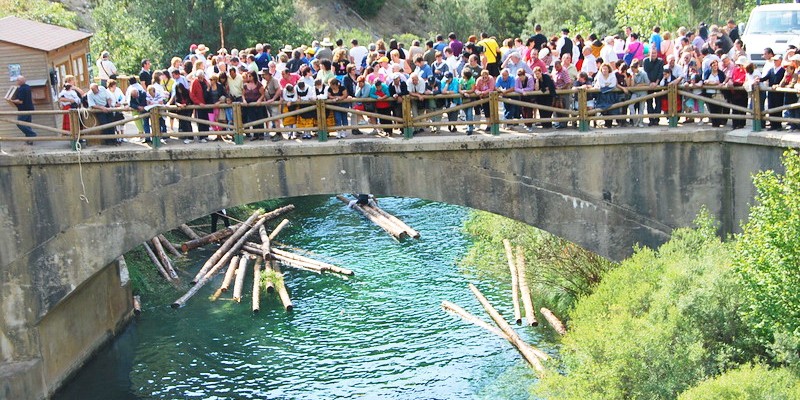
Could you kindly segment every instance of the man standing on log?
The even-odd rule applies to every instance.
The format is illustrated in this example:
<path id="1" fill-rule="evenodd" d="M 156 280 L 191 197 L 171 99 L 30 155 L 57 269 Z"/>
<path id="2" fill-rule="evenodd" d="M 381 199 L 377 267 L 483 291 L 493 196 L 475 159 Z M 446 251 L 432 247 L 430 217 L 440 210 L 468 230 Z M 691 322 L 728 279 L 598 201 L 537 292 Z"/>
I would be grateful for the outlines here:
<path id="1" fill-rule="evenodd" d="M 362 194 L 358 194 L 357 199 L 351 200 L 348 204 L 347 208 L 353 208 L 354 205 L 362 205 L 360 206 L 369 205 L 377 208 L 377 199 L 371 194 L 366 194 L 360 193 Z"/>

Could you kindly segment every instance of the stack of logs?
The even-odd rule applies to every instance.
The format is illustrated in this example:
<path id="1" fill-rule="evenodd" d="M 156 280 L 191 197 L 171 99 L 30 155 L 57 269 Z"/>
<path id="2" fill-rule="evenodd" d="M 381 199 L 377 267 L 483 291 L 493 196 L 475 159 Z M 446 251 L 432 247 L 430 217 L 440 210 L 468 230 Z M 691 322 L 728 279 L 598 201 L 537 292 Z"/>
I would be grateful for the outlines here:
<path id="1" fill-rule="evenodd" d="M 540 377 L 546 372 L 541 361 L 548 360 L 548 355 L 523 341 L 520 337 L 474 285 L 469 284 L 470 289 L 486 311 L 499 328 L 493 326 L 474 316 L 455 304 L 447 301 L 442 301 L 442 307 L 447 311 L 453 312 L 466 321 L 481 327 L 509 341 L 535 370 Z M 511 274 L 512 286 L 512 302 L 515 322 L 519 325 L 522 321 L 519 300 L 520 296 L 524 306 L 527 326 L 537 326 L 533 303 L 530 289 L 527 283 L 524 253 L 522 246 L 517 246 L 515 259 L 510 241 L 504 238 L 503 243 Z M 566 330 L 562 322 L 547 308 L 542 307 L 540 311 L 545 318 L 559 335 L 566 335 Z"/>
<path id="2" fill-rule="evenodd" d="M 233 301 L 241 301 L 244 281 L 249 262 L 253 261 L 253 312 L 259 312 L 261 278 L 262 270 L 266 272 L 273 271 L 270 275 L 277 278 L 275 282 L 268 280 L 266 287 L 268 294 L 276 290 L 287 312 L 294 308 L 283 282 L 283 275 L 279 264 L 320 273 L 329 272 L 345 275 L 353 275 L 352 271 L 286 251 L 273 248 L 271 242 L 289 222 L 285 218 L 269 235 L 264 223 L 294 210 L 294 205 L 288 205 L 266 213 L 257 210 L 247 220 L 202 237 L 196 236 L 181 245 L 181 249 L 186 252 L 204 245 L 225 240 L 218 249 L 204 264 L 192 280 L 193 285 L 187 293 L 172 303 L 172 308 L 180 308 L 207 283 L 228 265 L 222 284 L 211 298 L 215 299 L 228 290 L 232 280 L 234 284 L 233 293 Z M 250 241 L 251 237 L 257 237 L 260 242 Z"/>
<path id="3" fill-rule="evenodd" d="M 356 204 L 352 207 L 359 212 L 372 222 L 387 232 L 395 239 L 400 240 L 407 237 L 412 238 L 420 238 L 420 233 L 409 226 L 399 219 L 383 210 L 379 207 L 371 205 L 360 205 Z M 350 200 L 340 194 L 335 197 L 346 204 L 350 204 Z"/>

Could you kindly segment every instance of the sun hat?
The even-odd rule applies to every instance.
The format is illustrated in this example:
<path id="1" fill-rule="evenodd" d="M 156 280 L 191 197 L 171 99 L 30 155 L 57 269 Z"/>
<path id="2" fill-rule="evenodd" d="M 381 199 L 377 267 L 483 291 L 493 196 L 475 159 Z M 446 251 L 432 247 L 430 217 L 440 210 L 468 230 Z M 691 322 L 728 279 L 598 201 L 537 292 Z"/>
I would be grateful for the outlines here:
<path id="1" fill-rule="evenodd" d="M 329 47 L 334 46 L 329 37 L 325 37 L 321 43 L 320 42 L 320 46 L 327 47 Z"/>
<path id="2" fill-rule="evenodd" d="M 742 55 L 737 58 L 736 65 L 747 65 L 749 62 L 748 58 L 746 56 Z"/>
<path id="3" fill-rule="evenodd" d="M 203 44 L 199 44 L 196 50 L 195 51 L 196 53 L 200 53 L 205 54 L 209 49 Z"/>

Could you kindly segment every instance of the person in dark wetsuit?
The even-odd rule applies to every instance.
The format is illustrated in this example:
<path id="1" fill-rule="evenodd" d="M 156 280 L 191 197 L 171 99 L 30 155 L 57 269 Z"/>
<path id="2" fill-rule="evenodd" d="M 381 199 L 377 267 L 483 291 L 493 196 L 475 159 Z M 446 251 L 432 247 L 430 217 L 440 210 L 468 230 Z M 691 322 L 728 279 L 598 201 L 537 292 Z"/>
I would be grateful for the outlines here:
<path id="1" fill-rule="evenodd" d="M 348 208 L 352 208 L 355 204 L 363 206 L 366 205 L 370 205 L 376 207 L 377 205 L 377 199 L 375 199 L 374 195 L 370 194 L 363 194 L 358 194 L 357 199 L 349 201 Z"/>

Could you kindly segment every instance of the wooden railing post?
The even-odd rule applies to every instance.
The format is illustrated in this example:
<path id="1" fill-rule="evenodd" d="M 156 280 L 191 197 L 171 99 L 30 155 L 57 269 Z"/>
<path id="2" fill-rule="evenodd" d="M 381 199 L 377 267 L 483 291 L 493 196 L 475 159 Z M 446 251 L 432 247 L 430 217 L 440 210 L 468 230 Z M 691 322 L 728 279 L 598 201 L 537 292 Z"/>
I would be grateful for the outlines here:
<path id="1" fill-rule="evenodd" d="M 153 107 L 149 112 L 150 124 L 151 130 L 150 137 L 154 149 L 158 149 L 161 145 L 161 139 L 159 119 L 159 107 Z"/>
<path id="2" fill-rule="evenodd" d="M 668 101 L 668 106 L 669 110 L 668 115 L 668 122 L 670 127 L 677 127 L 678 119 L 677 113 L 678 101 L 678 90 L 677 85 L 673 84 L 669 84 L 667 93 Z"/>
<path id="3" fill-rule="evenodd" d="M 235 102 L 233 105 L 233 118 L 234 140 L 236 145 L 240 145 L 244 144 L 244 134 L 242 112 L 242 104 L 239 102 Z"/>
<path id="4" fill-rule="evenodd" d="M 404 139 L 407 140 L 413 138 L 414 128 L 412 125 L 413 122 L 411 108 L 411 96 L 405 96 L 401 98 L 401 104 L 403 123 L 403 129 Z"/>
<path id="5" fill-rule="evenodd" d="M 752 92 L 751 92 L 753 108 L 753 115 L 752 132 L 760 132 L 763 128 L 762 123 L 763 113 L 761 101 L 761 91 L 759 83 L 754 83 Z"/>
<path id="6" fill-rule="evenodd" d="M 72 150 L 77 151 L 79 146 L 79 140 L 81 125 L 78 109 L 69 109 L 70 131 L 70 141 Z"/>
<path id="7" fill-rule="evenodd" d="M 320 142 L 326 142 L 328 139 L 327 120 L 326 109 L 324 100 L 316 100 L 317 115 L 318 133 L 318 138 Z"/>
<path id="8" fill-rule="evenodd" d="M 491 123 L 490 128 L 492 136 L 499 136 L 500 121 L 499 110 L 499 96 L 498 92 L 490 92 L 489 103 L 490 107 L 489 108 L 490 113 L 488 123 Z"/>
<path id="9" fill-rule="evenodd" d="M 578 119 L 579 117 L 578 126 L 580 132 L 589 132 L 588 109 L 588 89 L 585 87 L 580 87 L 578 93 Z"/>

